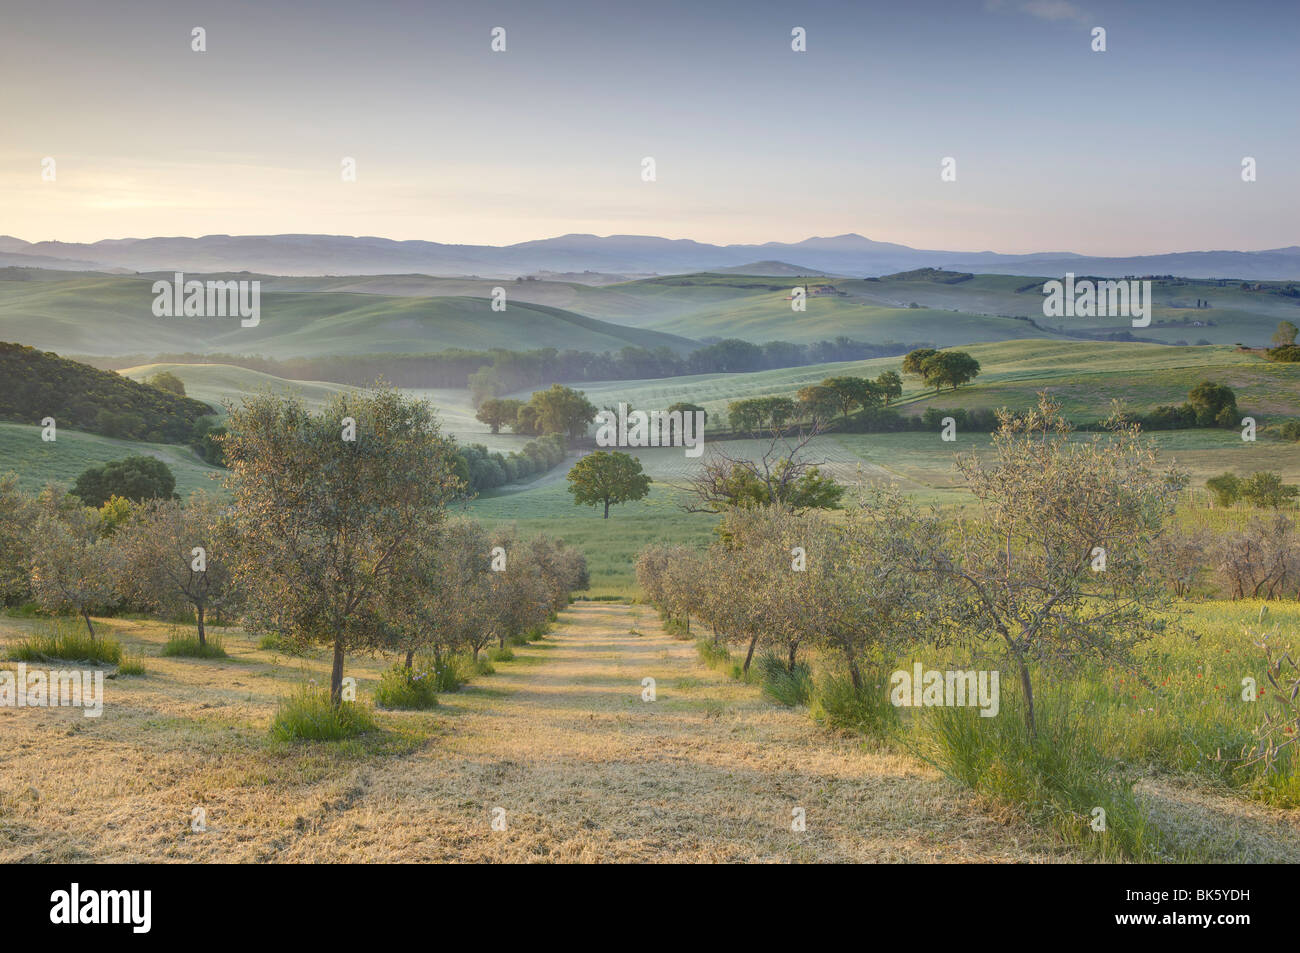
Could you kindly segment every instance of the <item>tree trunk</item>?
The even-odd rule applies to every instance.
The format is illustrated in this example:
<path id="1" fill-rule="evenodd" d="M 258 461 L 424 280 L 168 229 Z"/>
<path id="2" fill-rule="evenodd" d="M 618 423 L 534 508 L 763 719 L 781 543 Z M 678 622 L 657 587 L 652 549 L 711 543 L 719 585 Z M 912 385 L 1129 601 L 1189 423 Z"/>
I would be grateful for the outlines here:
<path id="1" fill-rule="evenodd" d="M 331 676 L 330 699 L 332 705 L 337 708 L 341 703 L 342 682 L 344 659 L 344 644 L 341 636 L 336 636 L 334 643 L 332 671 Z"/>
<path id="2" fill-rule="evenodd" d="M 862 689 L 862 678 L 855 659 L 850 655 L 846 653 L 847 666 L 852 685 L 856 693 L 861 693 Z"/>
<path id="3" fill-rule="evenodd" d="M 83 609 L 82 615 L 87 627 L 90 638 L 92 642 L 95 640 L 95 634 L 88 611 Z"/>
<path id="4" fill-rule="evenodd" d="M 602 518 L 608 519 L 610 505 L 610 501 L 608 499 L 604 501 L 604 517 Z"/>
<path id="5" fill-rule="evenodd" d="M 203 605 L 200 604 L 195 607 L 197 626 L 198 640 L 201 647 L 206 645 L 205 620 L 205 610 Z"/>
<path id="6" fill-rule="evenodd" d="M 1026 725 L 1030 739 L 1036 739 L 1036 733 L 1035 712 L 1031 679 L 1029 669 L 1023 658 L 1018 658 L 1022 688 L 1025 694 L 1026 706 Z"/>
<path id="7" fill-rule="evenodd" d="M 414 652 L 413 650 L 407 650 L 405 657 L 405 668 L 409 671 L 412 667 Z"/>
<path id="8" fill-rule="evenodd" d="M 798 643 L 797 641 L 791 643 L 789 649 L 788 662 L 787 666 L 789 671 L 793 673 L 795 668 Z"/>
<path id="9" fill-rule="evenodd" d="M 742 671 L 747 675 L 754 652 L 758 638 L 756 634 L 750 642 Z"/>

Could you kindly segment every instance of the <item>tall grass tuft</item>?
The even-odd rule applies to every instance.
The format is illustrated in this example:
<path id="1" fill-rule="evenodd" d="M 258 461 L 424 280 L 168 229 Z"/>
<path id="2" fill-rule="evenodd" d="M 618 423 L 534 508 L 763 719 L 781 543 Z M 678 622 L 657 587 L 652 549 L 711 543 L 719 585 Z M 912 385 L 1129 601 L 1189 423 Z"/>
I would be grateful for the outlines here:
<path id="1" fill-rule="evenodd" d="M 889 701 L 886 676 L 871 669 L 862 673 L 861 688 L 855 688 L 849 674 L 827 673 L 816 686 L 810 706 L 810 714 L 815 721 L 827 728 L 844 733 L 863 735 L 874 738 L 882 738 L 898 727 L 900 721 L 897 708 Z"/>
<path id="2" fill-rule="evenodd" d="M 94 664 L 117 665 L 122 661 L 122 647 L 117 640 L 107 636 L 92 639 L 87 630 L 81 624 L 65 619 L 56 619 L 40 623 L 33 635 L 18 643 L 11 651 L 10 656 L 13 660 L 27 662 L 67 661 Z"/>
<path id="3" fill-rule="evenodd" d="M 1089 719 L 1079 717 L 1063 701 L 1046 697 L 1036 700 L 1037 737 L 1030 739 L 1019 699 L 1003 693 L 999 715 L 987 719 L 976 709 L 965 707 L 928 708 L 920 730 L 921 753 L 950 777 L 975 791 L 1024 810 L 1033 822 L 1049 825 L 1065 842 L 1082 848 L 1105 860 L 1157 860 L 1159 834 L 1149 823 L 1133 791 L 1133 780 L 1123 774 L 1116 763 L 1099 753 L 1097 733 Z M 1104 830 L 1093 829 L 1103 821 L 1099 808 L 1104 812 Z"/>
<path id="4" fill-rule="evenodd" d="M 375 703 L 378 707 L 393 709 L 429 709 L 437 706 L 437 681 L 433 673 L 422 667 L 407 668 L 399 664 L 383 673 L 374 694 Z"/>
<path id="5" fill-rule="evenodd" d="M 810 666 L 805 662 L 796 662 L 793 668 L 788 667 L 786 660 L 773 652 L 767 652 L 760 656 L 756 663 L 764 694 L 779 704 L 792 707 L 808 704 L 813 694 L 813 683 Z"/>
<path id="6" fill-rule="evenodd" d="M 222 637 L 215 635 L 208 635 L 204 643 L 200 643 L 196 634 L 190 634 L 174 629 L 161 650 L 161 655 L 167 657 L 184 657 L 208 659 L 228 657 Z"/>
<path id="7" fill-rule="evenodd" d="M 377 725 L 369 708 L 357 702 L 341 702 L 337 707 L 331 704 L 329 691 L 309 685 L 301 685 L 288 696 L 281 699 L 270 727 L 271 738 L 282 741 L 308 740 L 323 741 L 345 740 L 376 729 Z"/>
<path id="8" fill-rule="evenodd" d="M 146 675 L 146 669 L 142 658 L 135 656 L 123 656 L 116 673 L 119 676 L 142 676 Z"/>

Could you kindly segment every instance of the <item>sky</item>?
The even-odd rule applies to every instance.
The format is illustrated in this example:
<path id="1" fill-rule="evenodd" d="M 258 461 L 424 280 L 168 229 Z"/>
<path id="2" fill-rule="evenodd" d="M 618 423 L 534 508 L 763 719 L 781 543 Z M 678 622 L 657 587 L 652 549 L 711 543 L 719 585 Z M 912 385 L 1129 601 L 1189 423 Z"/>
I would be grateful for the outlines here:
<path id="1" fill-rule="evenodd" d="M 323 233 L 500 245 L 570 233 L 657 235 L 723 244 L 797 240 L 848 233 L 930 249 L 1128 255 L 1215 249 L 1257 250 L 1300 243 L 1300 2 L 1169 0 L 841 0 L 837 2 L 568 0 L 423 0 L 252 0 L 6 0 L 0 42 L 0 232 L 31 241 L 220 234 Z M 1242 158 L 1255 158 L 1257 181 L 1242 182 Z M 793 28 L 806 30 L 806 52 L 791 50 Z M 956 181 L 941 181 L 943 158 L 955 159 Z M 1106 29 L 1106 52 L 1092 50 L 1094 27 Z M 505 52 L 490 49 L 495 27 L 505 28 Z M 195 27 L 206 30 L 206 52 L 191 49 Z M 643 158 L 655 159 L 655 182 L 642 181 Z M 355 159 L 356 181 L 343 181 L 343 158 Z M 54 181 L 41 177 L 46 158 L 53 159 Z"/>

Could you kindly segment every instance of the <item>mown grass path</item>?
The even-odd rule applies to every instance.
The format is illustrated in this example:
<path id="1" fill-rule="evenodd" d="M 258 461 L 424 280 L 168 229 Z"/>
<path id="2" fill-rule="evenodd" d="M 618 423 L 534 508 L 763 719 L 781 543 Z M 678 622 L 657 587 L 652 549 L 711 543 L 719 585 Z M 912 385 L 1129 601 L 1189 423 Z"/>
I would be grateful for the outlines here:
<path id="1" fill-rule="evenodd" d="M 622 605 L 581 603 L 562 616 L 558 630 L 470 689 L 448 698 L 438 713 L 448 717 L 449 733 L 406 759 L 358 772 L 346 809 L 323 811 L 318 824 L 282 852 L 280 860 L 307 859 L 335 844 L 349 859 L 635 861 L 902 861 L 1043 860 L 1066 855 L 1016 821 L 995 818 L 942 779 L 907 759 L 829 737 L 802 713 L 784 710 L 760 699 L 758 691 L 700 666 L 692 643 L 669 639 L 649 610 Z M 790 830 L 795 806 L 806 811 L 806 832 Z M 656 701 L 642 701 L 642 679 L 656 679 Z M 492 808 L 504 809 L 506 831 L 491 830 Z"/>

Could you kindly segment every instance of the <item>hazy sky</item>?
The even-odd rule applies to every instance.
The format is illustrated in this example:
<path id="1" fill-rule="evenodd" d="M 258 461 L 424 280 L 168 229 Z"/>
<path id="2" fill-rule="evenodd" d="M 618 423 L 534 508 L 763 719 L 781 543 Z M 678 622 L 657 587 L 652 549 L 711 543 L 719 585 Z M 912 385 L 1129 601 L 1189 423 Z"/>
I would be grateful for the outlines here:
<path id="1" fill-rule="evenodd" d="M 33 241 L 180 235 L 316 232 L 497 245 L 573 232 L 651 234 L 716 242 L 789 241 L 848 232 L 934 249 L 1140 254 L 1196 249 L 1259 249 L 1300 243 L 1300 2 L 1165 0 L 906 0 L 842 2 L 547 0 L 436 2 L 284 0 L 6 0 L 0 32 L 0 232 Z M 1258 181 L 1241 181 L 1242 157 L 1257 159 Z M 1107 29 L 1107 53 L 1090 50 L 1094 26 Z M 191 51 L 191 29 L 206 28 L 207 53 Z M 490 31 L 504 26 L 508 51 L 492 53 Z M 807 30 L 807 53 L 791 51 L 791 29 Z M 939 180 L 944 156 L 956 158 L 957 181 Z M 344 156 L 356 158 L 357 182 L 340 180 Z M 645 155 L 656 159 L 657 182 L 640 179 Z M 41 161 L 55 158 L 56 181 L 41 181 Z"/>

